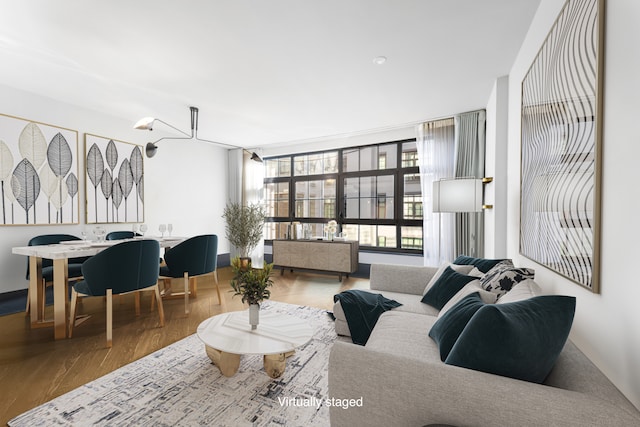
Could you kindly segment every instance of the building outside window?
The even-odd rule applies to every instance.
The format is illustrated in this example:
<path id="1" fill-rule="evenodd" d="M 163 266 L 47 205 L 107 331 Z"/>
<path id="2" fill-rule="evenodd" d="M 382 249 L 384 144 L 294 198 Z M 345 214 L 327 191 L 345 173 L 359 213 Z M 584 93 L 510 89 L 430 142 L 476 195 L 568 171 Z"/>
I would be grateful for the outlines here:
<path id="1" fill-rule="evenodd" d="M 358 240 L 362 249 L 416 253 L 422 253 L 422 198 L 415 140 L 407 140 L 387 143 L 320 152 L 298 154 L 265 159 L 265 189 L 268 216 L 266 220 L 265 240 L 286 238 L 287 226 L 294 221 L 310 225 L 312 236 L 322 237 L 323 226 L 330 220 L 337 220 L 340 230 L 351 240 Z"/>

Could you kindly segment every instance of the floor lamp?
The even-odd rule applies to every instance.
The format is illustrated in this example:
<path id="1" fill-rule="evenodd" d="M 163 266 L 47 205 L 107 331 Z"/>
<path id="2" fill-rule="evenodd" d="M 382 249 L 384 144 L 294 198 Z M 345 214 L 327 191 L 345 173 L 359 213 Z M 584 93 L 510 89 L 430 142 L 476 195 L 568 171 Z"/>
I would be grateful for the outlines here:
<path id="1" fill-rule="evenodd" d="M 458 213 L 481 212 L 485 209 L 493 208 L 493 205 L 487 205 L 483 204 L 483 185 L 492 182 L 493 178 L 483 178 L 465 177 L 463 178 L 444 178 L 433 182 L 433 203 L 432 212 L 437 213 Z M 440 231 L 438 234 L 438 259 L 440 259 L 441 242 Z M 475 247 L 475 233 L 471 236 L 472 247 Z M 440 227 L 442 226 L 442 218 L 440 215 L 439 219 Z"/>

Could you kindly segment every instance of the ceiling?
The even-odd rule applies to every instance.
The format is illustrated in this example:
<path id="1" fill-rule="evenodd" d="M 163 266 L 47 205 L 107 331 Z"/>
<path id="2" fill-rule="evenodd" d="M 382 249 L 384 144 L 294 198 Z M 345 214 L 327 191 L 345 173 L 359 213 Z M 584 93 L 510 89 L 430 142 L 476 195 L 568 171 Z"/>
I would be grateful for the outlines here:
<path id="1" fill-rule="evenodd" d="M 507 75 L 541 0 L 185 0 L 179 1 L 163 0 L 0 0 L 0 83 L 135 122 L 143 116 L 154 116 L 189 132 L 191 105 L 199 107 L 199 137 L 246 147 L 319 139 L 384 129 L 485 107 L 496 77 Z M 388 57 L 382 66 L 373 63 L 376 56 Z"/>

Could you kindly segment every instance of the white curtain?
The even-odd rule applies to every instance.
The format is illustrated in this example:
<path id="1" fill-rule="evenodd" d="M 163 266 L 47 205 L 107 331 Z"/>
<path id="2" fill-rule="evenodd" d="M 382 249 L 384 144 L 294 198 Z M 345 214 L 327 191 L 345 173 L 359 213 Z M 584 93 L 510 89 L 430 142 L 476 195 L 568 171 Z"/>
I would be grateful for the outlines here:
<path id="1" fill-rule="evenodd" d="M 417 126 L 417 137 L 416 141 L 422 190 L 423 214 L 423 239 L 424 265 L 431 266 L 437 266 L 446 261 L 454 260 L 455 228 L 455 215 L 450 213 L 432 213 L 433 202 L 432 195 L 434 181 L 443 178 L 449 178 L 454 176 L 455 162 L 455 135 L 454 118 L 423 123 Z"/>
<path id="2" fill-rule="evenodd" d="M 485 170 L 485 130 L 486 114 L 484 110 L 461 114 L 456 117 L 455 135 L 456 156 L 455 177 L 466 177 L 483 178 Z M 455 248 L 456 254 L 464 254 L 476 257 L 484 257 L 484 212 L 456 213 L 456 243 Z"/>
<path id="3" fill-rule="evenodd" d="M 243 175 L 242 198 L 243 205 L 258 204 L 264 205 L 264 167 L 263 163 L 252 160 L 251 155 L 252 153 L 242 149 L 243 153 L 242 159 L 243 165 Z M 264 261 L 264 233 L 263 237 L 251 254 L 252 264 L 253 268 L 262 268 Z"/>
<path id="4" fill-rule="evenodd" d="M 262 163 L 251 160 L 251 152 L 241 149 L 228 150 L 229 168 L 229 186 L 228 191 L 230 203 L 238 203 L 244 206 L 251 204 L 263 204 L 264 172 L 264 167 Z M 252 260 L 252 265 L 256 268 L 261 268 L 264 261 L 264 239 L 261 241 L 250 255 Z M 233 245 L 230 249 L 232 258 L 239 255 L 239 252 Z"/>
<path id="5" fill-rule="evenodd" d="M 242 203 L 243 185 L 243 149 L 235 149 L 233 150 L 228 150 L 228 167 L 229 171 L 228 174 L 229 178 L 228 185 L 228 203 Z M 232 258 L 239 255 L 237 248 L 230 244 L 230 257 Z"/>

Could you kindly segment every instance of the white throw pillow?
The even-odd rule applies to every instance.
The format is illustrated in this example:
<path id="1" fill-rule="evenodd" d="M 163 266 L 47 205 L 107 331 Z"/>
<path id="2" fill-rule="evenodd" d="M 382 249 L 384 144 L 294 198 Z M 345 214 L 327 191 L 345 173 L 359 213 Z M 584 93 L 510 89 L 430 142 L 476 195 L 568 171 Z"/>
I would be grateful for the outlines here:
<path id="1" fill-rule="evenodd" d="M 449 300 L 442 308 L 439 313 L 437 317 L 439 318 L 443 316 L 448 310 L 465 297 L 470 294 L 477 292 L 479 292 L 481 298 L 484 303 L 488 304 L 492 304 L 496 302 L 497 294 L 487 291 L 482 288 L 479 280 L 474 280 L 468 283 Z"/>
<path id="2" fill-rule="evenodd" d="M 526 279 L 514 285 L 510 291 L 503 295 L 498 298 L 497 304 L 500 304 L 514 302 L 525 300 L 537 296 L 542 295 L 542 290 L 538 284 L 534 280 L 530 279 Z"/>
<path id="3" fill-rule="evenodd" d="M 446 269 L 447 267 L 451 267 L 455 271 L 462 274 L 467 275 L 473 269 L 473 265 L 458 265 L 446 262 L 445 261 L 438 269 L 431 279 L 427 284 L 422 294 L 424 296 L 440 277 Z"/>
<path id="4" fill-rule="evenodd" d="M 480 278 L 484 277 L 485 273 L 484 273 L 474 266 L 474 267 L 467 275 L 476 277 Z"/>

